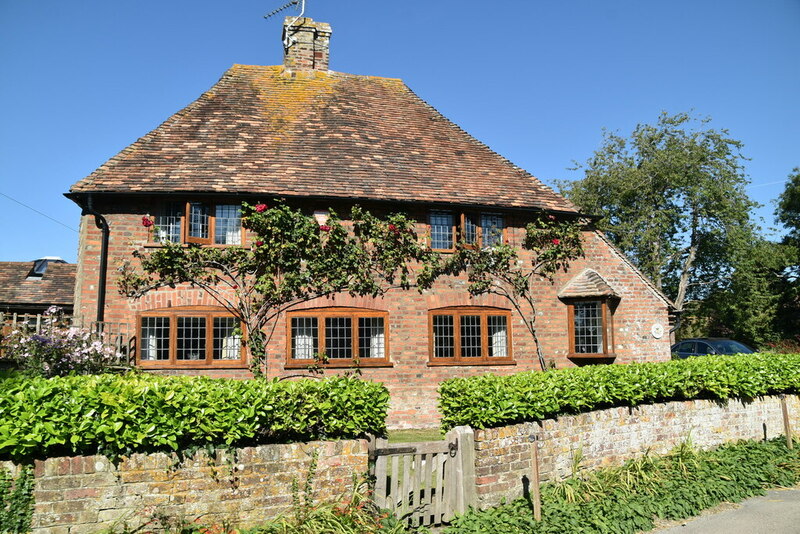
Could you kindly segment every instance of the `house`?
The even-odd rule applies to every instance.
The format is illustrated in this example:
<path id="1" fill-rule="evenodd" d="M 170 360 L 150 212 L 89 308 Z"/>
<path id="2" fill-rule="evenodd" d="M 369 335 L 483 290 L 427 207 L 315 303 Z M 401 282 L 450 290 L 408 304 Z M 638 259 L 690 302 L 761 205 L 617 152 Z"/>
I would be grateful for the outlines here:
<path id="1" fill-rule="evenodd" d="M 0 313 L 21 315 L 28 314 L 34 315 L 44 313 L 50 306 L 57 306 L 63 309 L 66 314 L 71 314 L 73 306 L 76 269 L 76 264 L 70 264 L 57 257 L 45 257 L 29 262 L 0 262 Z"/>
<path id="2" fill-rule="evenodd" d="M 251 238 L 241 229 L 240 204 L 281 198 L 311 215 L 333 207 L 340 214 L 356 203 L 374 212 L 403 211 L 418 221 L 418 234 L 430 236 L 430 245 L 446 254 L 460 238 L 485 247 L 500 238 L 521 245 L 527 221 L 543 213 L 559 217 L 577 217 L 575 206 L 449 121 L 399 80 L 334 72 L 328 69 L 330 26 L 307 18 L 284 26 L 288 42 L 283 66 L 232 66 L 210 90 L 71 187 L 67 196 L 83 207 L 75 304 L 76 313 L 102 321 L 127 322 L 138 332 L 137 364 L 150 371 L 248 377 L 246 356 L 236 343 L 236 321 L 201 291 L 187 287 L 161 288 L 138 300 L 128 300 L 116 292 L 116 267 L 137 248 L 159 247 L 161 240 L 215 246 L 248 245 Z M 380 299 L 342 295 L 298 306 L 281 317 L 268 348 L 267 375 L 282 376 L 303 372 L 315 351 L 328 354 L 325 372 L 340 372 L 357 364 L 365 378 L 386 383 L 391 394 L 390 426 L 436 425 L 436 385 L 446 378 L 486 373 L 510 373 L 537 368 L 536 352 L 530 335 L 505 299 L 494 295 L 471 298 L 462 278 L 446 278 L 426 292 L 391 292 Z M 600 233 L 589 227 L 584 231 L 586 256 L 574 263 L 570 271 L 538 286 L 540 346 L 556 366 L 669 359 L 670 302 Z M 160 233 L 153 239 L 140 221 L 153 216 Z"/>

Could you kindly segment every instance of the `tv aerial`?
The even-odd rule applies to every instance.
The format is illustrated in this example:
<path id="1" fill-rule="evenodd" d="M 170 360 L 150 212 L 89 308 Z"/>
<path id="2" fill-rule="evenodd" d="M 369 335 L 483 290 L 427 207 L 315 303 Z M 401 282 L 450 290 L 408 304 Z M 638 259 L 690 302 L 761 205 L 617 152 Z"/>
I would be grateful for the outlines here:
<path id="1" fill-rule="evenodd" d="M 305 0 L 293 0 L 276 9 L 264 16 L 265 20 L 285 10 L 295 6 L 300 6 L 300 12 L 290 23 L 286 25 L 287 29 L 292 27 L 298 20 L 304 16 L 305 8 Z M 296 42 L 296 39 L 290 35 L 287 30 L 283 42 L 285 49 L 287 49 Z"/>

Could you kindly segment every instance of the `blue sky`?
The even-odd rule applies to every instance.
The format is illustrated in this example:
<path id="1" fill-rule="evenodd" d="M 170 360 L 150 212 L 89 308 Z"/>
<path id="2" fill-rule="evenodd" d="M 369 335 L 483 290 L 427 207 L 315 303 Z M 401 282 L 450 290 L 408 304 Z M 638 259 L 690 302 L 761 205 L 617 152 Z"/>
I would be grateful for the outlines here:
<path id="1" fill-rule="evenodd" d="M 580 178 L 580 173 L 568 170 L 573 161 L 585 161 L 599 145 L 603 126 L 626 136 L 637 123 L 654 123 L 659 113 L 693 110 L 744 143 L 751 197 L 766 206 L 756 213 L 772 226 L 773 204 L 792 168 L 800 165 L 800 0 L 671 0 L 595 0 L 425 1 L 307 0 L 307 16 L 332 23 L 331 68 L 337 71 L 402 78 L 417 94 L 489 146 L 550 184 L 555 180 Z M 286 1 L 126 0 L 102 1 L 0 0 L 0 226 L 0 260 L 26 261 L 49 254 L 76 261 L 79 209 L 62 195 L 75 182 L 203 93 L 234 63 L 272 65 L 282 62 L 280 31 L 283 14 L 265 21 L 262 16 Z"/>

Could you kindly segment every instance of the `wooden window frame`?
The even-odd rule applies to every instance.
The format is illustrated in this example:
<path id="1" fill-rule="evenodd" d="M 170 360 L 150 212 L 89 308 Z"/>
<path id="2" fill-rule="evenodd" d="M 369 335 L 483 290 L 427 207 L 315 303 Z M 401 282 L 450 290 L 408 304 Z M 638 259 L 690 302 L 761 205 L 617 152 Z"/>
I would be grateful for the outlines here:
<path id="1" fill-rule="evenodd" d="M 429 244 L 432 248 L 432 231 L 431 216 L 434 214 L 448 214 L 452 216 L 454 223 L 451 228 L 453 248 L 433 248 L 434 251 L 441 252 L 454 252 L 456 244 L 466 236 L 466 225 L 467 217 L 472 217 L 475 222 L 476 228 L 476 242 L 464 245 L 469 248 L 479 248 L 483 246 L 483 229 L 482 220 L 484 215 L 491 215 L 503 217 L 503 226 L 500 238 L 500 243 L 505 242 L 507 236 L 506 232 L 507 230 L 506 217 L 503 213 L 491 211 L 468 211 L 460 212 L 445 210 L 431 210 L 428 215 Z"/>
<path id="2" fill-rule="evenodd" d="M 428 229 L 430 246 L 433 247 L 433 242 L 432 231 L 433 225 L 431 221 L 433 214 L 445 214 L 449 215 L 454 219 L 450 229 L 451 235 L 451 240 L 453 244 L 453 247 L 447 248 L 433 248 L 433 250 L 443 252 L 451 252 L 455 251 L 455 246 L 458 241 L 458 234 L 457 229 L 460 224 L 460 220 L 456 213 L 446 210 L 431 210 L 428 215 Z"/>
<path id="3" fill-rule="evenodd" d="M 180 215 L 180 244 L 195 244 L 199 245 L 220 247 L 239 246 L 244 246 L 246 235 L 246 231 L 243 225 L 240 228 L 241 235 L 239 244 L 214 244 L 216 228 L 216 207 L 222 205 L 232 205 L 241 207 L 241 205 L 234 202 L 214 202 L 198 199 L 190 199 L 183 201 L 175 201 L 171 203 L 179 206 L 183 204 L 182 210 L 179 209 Z M 191 237 L 189 228 L 191 204 L 198 203 L 207 206 L 209 211 L 208 220 L 208 238 Z M 161 242 L 155 232 L 151 232 L 150 242 L 160 244 Z M 164 213 L 170 202 L 162 203 L 161 209 Z"/>
<path id="4" fill-rule="evenodd" d="M 512 314 L 511 310 L 501 308 L 478 306 L 460 306 L 433 309 L 428 311 L 429 367 L 438 366 L 461 366 L 516 365 L 513 355 Z M 478 357 L 461 357 L 461 316 L 480 316 L 481 326 L 481 349 L 482 355 Z M 452 316 L 454 332 L 454 357 L 444 358 L 434 356 L 434 330 L 433 325 L 435 316 Z M 506 316 L 507 356 L 503 357 L 493 357 L 488 355 L 488 316 Z"/>
<path id="5" fill-rule="evenodd" d="M 570 299 L 567 303 L 568 337 L 569 342 L 568 353 L 567 357 L 571 359 L 602 359 L 615 358 L 614 347 L 614 336 L 613 315 L 611 311 L 609 298 L 598 297 L 596 298 L 588 298 Z M 603 338 L 603 353 L 575 353 L 575 321 L 574 306 L 578 303 L 592 302 L 600 303 L 601 307 L 601 314 Z"/>
<path id="6" fill-rule="evenodd" d="M 390 355 L 389 315 L 388 311 L 364 308 L 346 307 L 326 307 L 324 308 L 312 308 L 287 312 L 286 317 L 286 369 L 303 369 L 316 365 L 327 368 L 380 367 L 391 367 Z M 317 359 L 292 359 L 292 318 L 317 318 L 317 330 L 318 348 L 321 354 L 325 352 L 325 318 L 339 318 L 346 317 L 351 319 L 352 354 L 357 355 L 352 358 L 329 358 L 325 361 Z M 384 324 L 384 358 L 358 358 L 360 341 L 358 323 L 358 318 L 383 318 Z"/>
<path id="7" fill-rule="evenodd" d="M 214 318 L 233 318 L 234 316 L 222 308 L 207 306 L 188 306 L 144 311 L 137 315 L 136 326 L 137 343 L 136 356 L 136 365 L 144 369 L 178 369 L 182 368 L 197 369 L 224 368 L 247 368 L 245 346 L 240 346 L 240 358 L 236 360 L 213 360 Z M 178 321 L 179 317 L 200 317 L 205 318 L 206 339 L 206 358 L 201 360 L 177 360 L 177 335 Z M 169 332 L 169 358 L 165 360 L 146 360 L 142 359 L 143 342 L 141 338 L 142 326 L 142 319 L 151 317 L 166 317 L 170 319 Z M 245 325 L 240 323 L 243 339 L 245 336 Z"/>

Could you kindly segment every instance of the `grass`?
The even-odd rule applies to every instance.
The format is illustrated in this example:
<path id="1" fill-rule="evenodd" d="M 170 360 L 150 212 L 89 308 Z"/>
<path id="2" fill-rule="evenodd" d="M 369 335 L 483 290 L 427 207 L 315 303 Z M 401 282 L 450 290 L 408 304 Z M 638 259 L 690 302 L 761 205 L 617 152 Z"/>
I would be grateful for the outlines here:
<path id="1" fill-rule="evenodd" d="M 404 443 L 411 442 L 434 441 L 441 441 L 444 437 L 439 428 L 426 428 L 424 429 L 412 429 L 388 430 L 388 439 L 389 443 Z"/>

